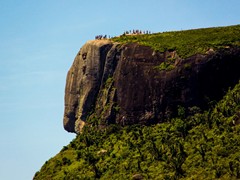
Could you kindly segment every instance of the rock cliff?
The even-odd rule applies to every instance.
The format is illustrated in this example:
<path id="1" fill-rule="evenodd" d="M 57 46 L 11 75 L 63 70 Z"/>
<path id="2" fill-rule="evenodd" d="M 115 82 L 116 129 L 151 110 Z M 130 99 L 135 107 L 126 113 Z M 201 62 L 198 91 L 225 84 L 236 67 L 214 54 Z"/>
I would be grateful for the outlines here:
<path id="1" fill-rule="evenodd" d="M 69 132 L 81 133 L 68 145 L 63 147 L 61 151 L 53 158 L 49 159 L 35 175 L 33 179 L 132 179 L 186 179 L 194 177 L 198 179 L 240 179 L 240 173 L 240 134 L 240 70 L 240 25 L 224 27 L 206 28 L 201 29 L 150 34 L 134 34 L 122 35 L 114 38 L 89 41 L 80 49 L 68 73 L 66 82 L 65 97 L 64 128 Z"/>
<path id="2" fill-rule="evenodd" d="M 102 127 L 114 123 L 122 125 L 128 125 L 137 123 L 144 124 L 151 124 L 165 121 L 170 118 L 176 115 L 179 106 L 184 107 L 187 114 L 190 107 L 196 106 L 202 109 L 206 108 L 210 102 L 221 99 L 228 89 L 239 81 L 240 75 L 240 48 L 236 46 L 227 46 L 216 51 L 210 49 L 204 54 L 196 54 L 190 57 L 183 59 L 179 57 L 176 51 L 172 50 L 167 50 L 163 52 L 154 51 L 151 47 L 140 45 L 136 43 L 121 44 L 107 40 L 94 40 L 88 42 L 81 48 L 74 61 L 68 73 L 66 82 L 65 95 L 64 129 L 70 132 L 80 132 L 85 123 L 94 123 Z"/>

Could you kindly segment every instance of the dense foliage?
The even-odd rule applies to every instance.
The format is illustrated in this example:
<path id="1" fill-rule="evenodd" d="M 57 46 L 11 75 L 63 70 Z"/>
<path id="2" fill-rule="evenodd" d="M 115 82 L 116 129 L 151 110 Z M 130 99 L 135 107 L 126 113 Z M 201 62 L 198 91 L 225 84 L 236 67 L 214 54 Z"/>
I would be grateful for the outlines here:
<path id="1" fill-rule="evenodd" d="M 131 43 L 136 42 L 142 45 L 150 46 L 157 51 L 163 52 L 167 50 L 176 50 L 178 54 L 181 58 L 185 58 L 198 53 L 205 53 L 211 49 L 216 50 L 220 48 L 225 48 L 226 46 L 230 46 L 235 45 L 240 46 L 240 24 L 235 26 L 221 27 L 213 28 L 209 28 L 190 30 L 183 31 L 167 32 L 151 34 L 131 35 L 122 35 L 118 37 L 111 39 L 116 42 L 127 43 Z"/>
<path id="2" fill-rule="evenodd" d="M 94 127 L 86 127 L 83 133 L 78 135 L 70 144 L 62 149 L 60 153 L 45 163 L 39 172 L 37 172 L 34 179 L 64 179 L 68 180 L 85 179 L 185 179 L 213 179 L 217 178 L 226 179 L 240 179 L 240 124 L 240 90 L 240 83 L 233 89 L 226 93 L 224 98 L 207 111 L 202 112 L 198 107 L 191 107 L 191 115 L 186 116 L 184 107 L 178 107 L 178 117 L 170 120 L 167 122 L 150 126 L 142 126 L 138 125 L 125 127 L 121 127 L 113 125 L 103 130 L 98 130 Z"/>

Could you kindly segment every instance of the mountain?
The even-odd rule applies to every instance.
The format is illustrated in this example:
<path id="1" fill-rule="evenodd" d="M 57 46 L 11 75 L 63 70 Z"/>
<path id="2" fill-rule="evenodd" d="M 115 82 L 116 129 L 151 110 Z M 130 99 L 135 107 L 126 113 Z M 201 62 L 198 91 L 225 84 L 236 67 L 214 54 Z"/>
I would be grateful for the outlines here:
<path id="1" fill-rule="evenodd" d="M 87 42 L 79 51 L 67 76 L 65 95 L 64 128 L 69 132 L 74 132 L 78 134 L 76 138 L 69 145 L 64 147 L 59 153 L 44 164 L 40 171 L 36 173 L 34 179 L 182 179 L 209 179 L 218 178 L 229 179 L 240 178 L 239 130 L 240 114 L 240 25 L 232 26 L 150 34 L 126 34 L 110 39 L 98 39 Z"/>

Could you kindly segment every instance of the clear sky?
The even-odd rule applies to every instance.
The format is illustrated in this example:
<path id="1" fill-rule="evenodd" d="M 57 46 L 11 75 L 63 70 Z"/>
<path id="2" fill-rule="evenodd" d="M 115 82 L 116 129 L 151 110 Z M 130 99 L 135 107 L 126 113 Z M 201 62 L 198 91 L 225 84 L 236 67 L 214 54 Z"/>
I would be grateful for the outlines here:
<path id="1" fill-rule="evenodd" d="M 25 180 L 32 179 L 34 173 L 40 169 L 44 162 L 57 153 L 75 137 L 76 135 L 65 132 L 62 125 L 62 121 L 64 105 L 64 92 L 66 76 L 75 56 L 80 48 L 87 40 L 94 39 L 95 35 L 101 34 L 114 36 L 121 34 L 126 30 L 139 29 L 155 32 L 190 29 L 206 27 L 223 26 L 240 24 L 240 0 L 234 0 L 120 0 L 84 0 L 0 0 L 0 143 L 0 179 L 7 180 Z"/>

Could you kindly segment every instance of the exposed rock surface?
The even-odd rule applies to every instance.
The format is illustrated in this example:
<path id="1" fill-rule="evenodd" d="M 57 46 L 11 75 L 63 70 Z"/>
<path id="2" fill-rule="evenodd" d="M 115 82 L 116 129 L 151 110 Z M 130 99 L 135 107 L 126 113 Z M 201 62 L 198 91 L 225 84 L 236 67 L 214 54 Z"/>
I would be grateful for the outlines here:
<path id="1" fill-rule="evenodd" d="M 236 47 L 227 47 L 216 52 L 209 50 L 206 54 L 202 55 L 198 54 L 186 59 L 180 59 L 175 51 L 167 51 L 163 53 L 153 51 L 150 47 L 142 46 L 135 44 L 130 44 L 122 45 L 105 40 L 88 41 L 81 49 L 77 55 L 68 73 L 66 82 L 65 99 L 64 128 L 70 132 L 79 132 L 87 119 L 91 115 L 92 119 L 98 119 L 98 125 L 103 126 L 113 123 L 117 123 L 123 125 L 127 125 L 137 123 L 150 124 L 164 121 L 168 118 L 175 116 L 179 105 L 186 108 L 196 106 L 202 108 L 206 107 L 210 101 L 219 100 L 228 89 L 239 81 L 240 75 L 240 49 Z M 161 70 L 157 67 L 162 63 L 170 61 L 173 61 L 174 69 L 170 70 Z"/>
<path id="2" fill-rule="evenodd" d="M 64 122 L 64 126 L 67 131 L 74 132 L 75 130 L 75 121 L 78 119 L 82 121 L 85 121 L 89 112 L 90 112 L 94 105 L 100 88 L 105 62 L 106 56 L 108 52 L 113 45 L 107 41 L 89 41 L 82 47 L 75 59 L 72 66 L 69 71 L 67 77 L 65 92 L 65 107 Z"/>

